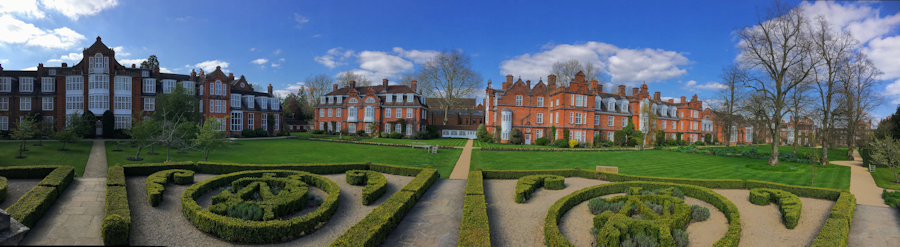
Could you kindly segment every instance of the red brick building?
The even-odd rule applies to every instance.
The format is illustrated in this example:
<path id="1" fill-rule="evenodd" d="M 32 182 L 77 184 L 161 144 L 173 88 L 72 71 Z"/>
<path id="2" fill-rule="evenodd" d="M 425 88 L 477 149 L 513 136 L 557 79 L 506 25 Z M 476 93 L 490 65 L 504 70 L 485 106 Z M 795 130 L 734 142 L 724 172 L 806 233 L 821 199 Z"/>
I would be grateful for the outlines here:
<path id="1" fill-rule="evenodd" d="M 281 105 L 274 96 L 270 84 L 267 93 L 255 92 L 243 76 L 236 80 L 230 72 L 227 76 L 219 68 L 208 74 L 193 72 L 189 75 L 161 73 L 159 68 L 138 68 L 134 65 L 122 65 L 116 60 L 115 51 L 101 42 L 98 36 L 96 42 L 83 51 L 83 59 L 70 67 L 65 62 L 58 67 L 49 67 L 39 64 L 36 71 L 11 71 L 0 69 L 0 132 L 13 128 L 17 120 L 29 114 L 40 113 L 44 121 L 49 121 L 57 128 L 66 127 L 65 115 L 90 112 L 96 116 L 98 133 L 102 126 L 100 118 L 107 110 L 115 115 L 115 129 L 126 129 L 132 126 L 133 120 L 142 110 L 147 116 L 156 111 L 156 96 L 171 93 L 176 86 L 185 87 L 185 92 L 201 99 L 198 108 L 205 118 L 218 118 L 224 121 L 223 130 L 237 135 L 245 128 L 268 128 L 267 115 L 275 116 L 274 133 L 280 132 Z"/>
<path id="2" fill-rule="evenodd" d="M 413 135 L 419 131 L 423 131 L 427 125 L 429 108 L 423 96 L 416 93 L 416 80 L 412 81 L 411 86 L 401 85 L 389 85 L 388 80 L 384 79 L 381 85 L 375 86 L 363 86 L 357 87 L 355 81 L 351 81 L 350 85 L 340 88 L 335 83 L 331 92 L 322 96 L 316 106 L 316 113 L 315 128 L 320 130 L 356 132 L 362 130 L 370 134 L 372 129 L 366 127 L 372 124 L 377 132 L 401 132 L 405 135 Z"/>

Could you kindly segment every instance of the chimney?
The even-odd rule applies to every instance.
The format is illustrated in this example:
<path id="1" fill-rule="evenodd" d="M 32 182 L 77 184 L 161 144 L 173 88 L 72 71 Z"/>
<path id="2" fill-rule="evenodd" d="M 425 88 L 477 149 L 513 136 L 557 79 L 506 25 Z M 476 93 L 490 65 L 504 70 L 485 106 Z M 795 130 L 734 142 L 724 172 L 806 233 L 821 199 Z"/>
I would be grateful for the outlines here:
<path id="1" fill-rule="evenodd" d="M 62 63 L 61 67 L 62 66 L 63 67 L 67 67 L 67 63 Z"/>
<path id="2" fill-rule="evenodd" d="M 585 82 L 585 76 L 583 72 L 581 71 L 579 71 L 575 76 L 574 81 L 577 82 L 581 83 Z"/>
<path id="3" fill-rule="evenodd" d="M 648 94 L 648 88 L 645 82 L 641 87 L 641 92 L 639 93 L 644 94 Z"/>
<path id="4" fill-rule="evenodd" d="M 412 80 L 411 83 L 411 89 L 414 91 L 418 90 L 417 89 L 417 80 Z"/>
<path id="5" fill-rule="evenodd" d="M 190 80 L 192 81 L 196 81 L 196 73 L 194 69 L 193 68 L 190 74 Z M 133 64 L 132 65 L 133 67 Z"/>
<path id="6" fill-rule="evenodd" d="M 531 90 L 531 82 L 530 80 L 526 80 L 526 84 L 529 90 L 530 88 Z"/>
<path id="7" fill-rule="evenodd" d="M 233 73 L 229 72 L 229 77 L 228 75 L 229 80 L 234 80 L 234 76 Z"/>
<path id="8" fill-rule="evenodd" d="M 131 68 L 136 68 L 136 64 L 131 64 Z M 64 67 L 65 67 L 65 66 L 64 65 Z"/>
<path id="9" fill-rule="evenodd" d="M 350 81 L 349 86 L 351 89 L 355 89 L 356 83 L 355 81 Z"/>
<path id="10" fill-rule="evenodd" d="M 674 103 L 674 99 L 668 99 L 668 103 Z"/>
<path id="11" fill-rule="evenodd" d="M 388 81 L 389 83 L 388 79 L 384 78 L 382 83 L 383 88 L 383 92 L 387 92 L 388 88 Z"/>
<path id="12" fill-rule="evenodd" d="M 492 84 L 492 80 L 490 78 L 487 83 L 488 88 L 491 88 Z"/>
<path id="13" fill-rule="evenodd" d="M 658 91 L 654 93 L 654 97 L 653 100 L 658 101 L 660 101 L 660 91 L 659 93 Z"/>
<path id="14" fill-rule="evenodd" d="M 697 102 L 698 100 L 698 98 L 696 94 L 694 94 L 692 98 L 692 102 Z"/>
<path id="15" fill-rule="evenodd" d="M 618 94 L 621 95 L 625 95 L 626 86 L 624 85 L 619 85 L 618 88 Z"/>
<path id="16" fill-rule="evenodd" d="M 632 89 L 632 95 L 638 95 L 639 91 L 639 88 L 636 87 Z"/>
<path id="17" fill-rule="evenodd" d="M 268 87 L 268 94 L 271 95 L 273 94 L 273 88 L 271 84 L 269 84 Z"/>
<path id="18" fill-rule="evenodd" d="M 599 84 L 598 80 L 591 80 L 590 83 L 590 88 L 591 90 L 595 90 L 595 92 L 598 88 L 598 84 Z"/>
<path id="19" fill-rule="evenodd" d="M 512 84 L 513 82 L 513 76 L 510 74 L 509 73 L 506 77 L 506 83 L 508 84 Z"/>
<path id="20" fill-rule="evenodd" d="M 680 99 L 680 103 L 684 103 L 686 102 L 686 98 L 685 96 L 681 96 Z"/>
<path id="21" fill-rule="evenodd" d="M 338 85 L 337 84 L 333 84 L 333 91 L 332 92 L 336 91 L 338 87 Z"/>
<path id="22" fill-rule="evenodd" d="M 548 76 L 548 86 L 553 86 L 555 89 L 556 83 L 556 76 L 551 74 L 551 75 Z"/>

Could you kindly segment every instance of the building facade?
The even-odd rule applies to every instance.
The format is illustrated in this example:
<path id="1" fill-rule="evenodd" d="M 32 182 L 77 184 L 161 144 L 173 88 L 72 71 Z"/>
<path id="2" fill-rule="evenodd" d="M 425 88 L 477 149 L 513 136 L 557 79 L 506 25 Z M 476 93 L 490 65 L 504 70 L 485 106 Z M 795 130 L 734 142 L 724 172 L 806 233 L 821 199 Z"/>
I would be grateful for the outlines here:
<path id="1" fill-rule="evenodd" d="M 0 69 L 0 131 L 13 129 L 16 121 L 30 114 L 39 113 L 43 121 L 49 121 L 57 128 L 64 128 L 66 116 L 70 114 L 83 114 L 89 112 L 96 116 L 98 133 L 102 128 L 100 118 L 107 110 L 115 115 L 115 129 L 129 129 L 133 123 L 156 112 L 156 97 L 173 92 L 176 86 L 185 88 L 185 93 L 193 95 L 199 99 L 198 109 L 205 118 L 217 118 L 223 121 L 222 130 L 238 135 L 245 128 L 269 128 L 268 116 L 274 116 L 272 128 L 275 133 L 280 132 L 281 108 L 279 100 L 273 96 L 271 84 L 267 93 L 256 92 L 243 76 L 235 80 L 233 73 L 224 74 L 219 67 L 209 74 L 193 72 L 189 75 L 166 73 L 161 73 L 159 67 L 149 68 L 137 68 L 135 64 L 123 65 L 116 60 L 115 51 L 101 42 L 98 36 L 95 43 L 83 50 L 82 60 L 70 67 L 65 62 L 58 67 L 46 67 L 40 63 L 35 71 L 12 71 Z"/>
<path id="2" fill-rule="evenodd" d="M 411 86 L 401 85 L 389 85 L 388 80 L 384 79 L 381 85 L 373 86 L 356 86 L 356 81 L 351 81 L 348 86 L 338 88 L 337 84 L 333 85 L 332 91 L 320 97 L 315 107 L 316 111 L 315 129 L 336 132 L 344 130 L 353 133 L 363 129 L 367 134 L 373 131 L 384 132 L 399 132 L 405 135 L 413 135 L 417 132 L 424 131 L 428 121 L 429 108 L 424 96 L 416 93 L 416 80 L 412 81 Z"/>

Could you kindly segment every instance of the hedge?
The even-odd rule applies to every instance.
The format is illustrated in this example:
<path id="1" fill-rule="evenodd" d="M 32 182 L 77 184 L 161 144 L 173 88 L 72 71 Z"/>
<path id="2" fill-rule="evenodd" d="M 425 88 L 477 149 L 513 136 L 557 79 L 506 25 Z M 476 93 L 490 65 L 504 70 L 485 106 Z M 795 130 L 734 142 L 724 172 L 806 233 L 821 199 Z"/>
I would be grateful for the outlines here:
<path id="1" fill-rule="evenodd" d="M 0 202 L 4 201 L 6 199 L 8 192 L 8 180 L 4 177 L 0 177 Z"/>
<path id="2" fill-rule="evenodd" d="M 170 170 L 165 170 L 156 172 L 147 177 L 145 187 L 149 203 L 154 207 L 158 206 L 163 199 L 162 195 L 165 190 L 165 185 L 170 181 L 174 181 L 176 184 L 183 185 L 189 184 L 193 182 L 194 171 L 181 169 L 174 169 Z M 180 179 L 174 179 L 175 174 L 179 174 Z M 186 179 L 185 177 L 189 177 L 191 179 Z"/>
<path id="3" fill-rule="evenodd" d="M 246 177 L 235 180 L 231 184 L 232 190 L 225 190 L 211 198 L 212 204 L 209 208 L 209 211 L 222 216 L 229 216 L 228 210 L 243 203 L 248 203 L 259 207 L 263 213 L 260 220 L 265 221 L 270 221 L 291 214 L 304 208 L 307 203 L 309 189 L 307 185 L 299 180 L 304 175 L 292 175 L 288 177 L 275 177 L 273 173 L 265 173 L 260 177 Z M 260 201 L 244 200 L 256 191 L 262 196 Z M 283 188 L 276 196 L 271 189 L 272 186 L 279 186 Z"/>
<path id="4" fill-rule="evenodd" d="M 583 148 L 518 148 L 496 147 L 483 147 L 479 150 L 484 151 L 504 151 L 527 152 L 613 152 L 632 151 L 636 150 L 633 148 Z"/>
<path id="5" fill-rule="evenodd" d="M 464 198 L 464 203 L 462 221 L 458 242 L 460 246 L 491 246 L 490 241 L 490 231 L 489 222 L 486 210 L 486 199 L 484 194 L 483 179 L 482 171 L 470 171 L 467 179 L 466 194 Z"/>
<path id="6" fill-rule="evenodd" d="M 812 245 L 814 247 L 847 246 L 848 245 L 849 233 L 856 204 L 856 200 L 854 195 L 848 192 L 842 192 L 836 203 L 833 207 L 829 216 L 819 234 L 815 239 Z"/>
<path id="7" fill-rule="evenodd" d="M 805 197 L 835 201 L 841 196 L 842 190 L 834 189 L 803 186 L 797 186 L 763 181 L 751 180 L 744 181 L 746 189 L 763 188 L 776 189 L 786 191 L 801 197 Z"/>
<path id="8" fill-rule="evenodd" d="M 60 166 L 42 165 L 43 166 L 16 166 L 0 167 L 0 176 L 5 177 L 9 179 L 29 179 L 44 178 Z"/>
<path id="9" fill-rule="evenodd" d="M 687 184 L 700 186 L 710 188 L 737 189 L 741 189 L 745 188 L 744 181 L 737 179 L 694 179 L 672 178 L 652 177 L 644 176 L 628 175 L 619 173 L 597 172 L 599 175 L 599 179 L 613 182 L 636 181 L 657 182 L 672 183 Z"/>
<path id="10" fill-rule="evenodd" d="M 413 207 L 418 200 L 430 187 L 439 176 L 437 170 L 432 168 L 426 168 L 420 173 L 400 191 L 396 192 L 384 202 L 374 209 L 363 219 L 339 236 L 330 246 L 378 246 L 402 220 L 403 218 Z"/>
<path id="11" fill-rule="evenodd" d="M 351 170 L 346 172 L 346 182 L 351 185 L 364 185 L 366 182 L 366 171 L 362 170 Z"/>
<path id="12" fill-rule="evenodd" d="M 367 163 L 368 169 L 369 170 L 390 174 L 396 175 L 409 176 L 417 176 L 420 172 L 424 170 L 424 168 L 392 165 L 380 164 Z"/>
<path id="13" fill-rule="evenodd" d="M 29 191 L 16 202 L 8 208 L 6 210 L 10 215 L 13 218 L 28 227 L 33 227 L 48 210 L 58 197 L 57 188 L 53 187 L 36 186 L 31 190 Z"/>
<path id="14" fill-rule="evenodd" d="M 308 138 L 304 140 L 322 141 L 333 142 L 346 143 L 357 144 L 372 145 L 381 146 L 400 147 L 404 147 L 409 148 L 414 146 L 411 144 L 402 144 L 390 143 L 370 142 L 356 141 L 348 140 L 330 139 L 312 138 Z M 437 145 L 439 149 L 456 149 L 456 147 L 450 146 L 443 146 Z M 392 138 L 395 139 L 400 139 L 398 138 Z"/>
<path id="15" fill-rule="evenodd" d="M 124 171 L 124 167 L 120 165 L 116 165 L 108 168 L 108 171 L 106 183 L 107 186 L 126 186 L 126 180 Z"/>
<path id="16" fill-rule="evenodd" d="M 767 205 L 771 202 L 775 202 L 778 205 L 782 215 L 783 222 L 788 229 L 794 229 L 798 223 L 801 215 L 802 201 L 794 194 L 782 190 L 759 188 L 750 189 L 749 201 L 754 204 L 762 206 Z"/>
<path id="17" fill-rule="evenodd" d="M 482 171 L 485 179 L 518 179 L 525 176 L 542 174 L 549 175 L 555 175 L 565 177 L 581 177 L 591 179 L 597 179 L 597 172 L 591 170 L 579 169 L 553 169 L 549 170 L 486 170 Z"/>
<path id="18" fill-rule="evenodd" d="M 127 245 L 131 227 L 131 221 L 129 205 L 126 186 L 114 186 L 108 185 L 106 189 L 105 212 L 105 216 L 103 220 L 101 231 L 101 237 L 105 245 Z"/>
<path id="19" fill-rule="evenodd" d="M 573 207 L 589 199 L 609 194 L 620 193 L 630 187 L 641 187 L 645 189 L 651 189 L 674 187 L 678 188 L 683 191 L 686 196 L 690 196 L 709 203 L 717 208 L 726 215 L 729 223 L 728 229 L 724 237 L 718 240 L 713 246 L 737 246 L 740 240 L 741 233 L 740 222 L 740 214 L 736 206 L 729 200 L 723 196 L 707 188 L 693 185 L 653 182 L 644 182 L 635 181 L 631 182 L 627 182 L 603 184 L 585 188 L 574 192 L 558 200 L 551 206 L 545 219 L 544 234 L 545 244 L 550 247 L 559 246 L 573 246 L 561 233 L 558 224 L 561 217 L 569 210 Z"/>
<path id="20" fill-rule="evenodd" d="M 368 166 L 364 163 L 323 164 L 243 164 L 229 163 L 207 162 L 198 162 L 195 171 L 202 173 L 217 174 L 222 174 L 254 170 L 288 170 L 303 171 L 318 174 L 338 174 L 343 173 L 349 170 L 367 170 Z"/>
<path id="21" fill-rule="evenodd" d="M 543 186 L 545 189 L 556 190 L 564 189 L 564 177 L 555 175 L 530 175 L 518 179 L 515 189 L 514 199 L 516 203 L 523 203 L 530 198 L 530 195 L 538 188 Z"/>
<path id="22" fill-rule="evenodd" d="M 184 215 L 200 230 L 228 241 L 246 243 L 265 243 L 280 242 L 314 232 L 319 225 L 329 220 L 338 207 L 340 192 L 338 185 L 329 179 L 312 173 L 292 170 L 267 170 L 265 171 L 248 171 L 225 174 L 209 179 L 198 182 L 186 189 L 182 195 L 182 207 Z M 216 214 L 204 209 L 197 203 L 196 199 L 212 190 L 229 184 L 234 181 L 244 177 L 262 176 L 266 173 L 274 173 L 278 176 L 285 176 L 300 175 L 302 182 L 325 190 L 328 195 L 320 206 L 313 212 L 286 220 L 275 220 L 259 222 L 243 220 Z"/>
<path id="23" fill-rule="evenodd" d="M 375 171 L 353 170 L 347 171 L 346 176 L 347 182 L 352 185 L 365 185 L 365 187 L 362 191 L 362 205 L 369 205 L 381 197 L 387 191 L 387 180 L 383 174 Z"/>
<path id="24" fill-rule="evenodd" d="M 74 167 L 70 166 L 60 166 L 47 175 L 43 180 L 38 183 L 38 186 L 53 187 L 57 189 L 56 194 L 60 196 L 74 179 L 75 175 L 75 171 Z"/>
<path id="25" fill-rule="evenodd" d="M 139 164 L 128 164 L 122 165 L 125 170 L 125 176 L 148 176 L 159 171 L 175 169 L 190 170 L 196 170 L 194 163 L 189 161 L 184 162 L 173 162 L 161 163 Z"/>

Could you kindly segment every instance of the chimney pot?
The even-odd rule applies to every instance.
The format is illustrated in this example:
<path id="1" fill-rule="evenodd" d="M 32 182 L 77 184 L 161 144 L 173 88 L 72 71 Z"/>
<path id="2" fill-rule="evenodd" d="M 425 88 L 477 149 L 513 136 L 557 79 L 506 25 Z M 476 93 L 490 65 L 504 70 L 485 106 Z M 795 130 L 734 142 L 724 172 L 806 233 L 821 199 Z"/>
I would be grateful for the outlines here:
<path id="1" fill-rule="evenodd" d="M 388 79 L 384 78 L 383 81 L 383 88 L 382 92 L 387 92 L 388 88 L 388 81 L 389 83 Z"/>
<path id="2" fill-rule="evenodd" d="M 268 87 L 268 93 L 269 95 L 273 95 L 273 88 L 271 84 L 269 84 Z"/>
<path id="3" fill-rule="evenodd" d="M 337 84 L 333 84 L 333 91 L 336 91 L 338 87 L 338 85 Z"/>
<path id="4" fill-rule="evenodd" d="M 532 81 L 528 80 L 526 82 L 528 89 L 531 89 L 531 82 Z"/>
<path id="5" fill-rule="evenodd" d="M 680 98 L 680 102 L 678 103 L 684 103 L 686 102 L 686 98 L 685 96 L 681 96 Z"/>
<path id="6" fill-rule="evenodd" d="M 656 92 L 654 93 L 654 97 L 653 99 L 657 101 L 661 100 L 660 99 L 660 92 Z"/>
<path id="7" fill-rule="evenodd" d="M 638 95 L 639 91 L 639 88 L 636 87 L 632 89 L 632 95 Z"/>
<path id="8" fill-rule="evenodd" d="M 674 103 L 674 99 L 668 99 L 668 103 Z"/>
<path id="9" fill-rule="evenodd" d="M 349 86 L 351 89 L 355 89 L 355 86 L 356 82 L 354 81 L 350 81 Z"/>
<path id="10" fill-rule="evenodd" d="M 626 86 L 624 85 L 619 85 L 618 88 L 618 94 L 621 95 L 625 95 Z"/>
<path id="11" fill-rule="evenodd" d="M 131 64 L 131 68 L 136 68 L 136 65 L 135 64 Z M 65 67 L 65 66 L 64 65 L 64 67 Z"/>

